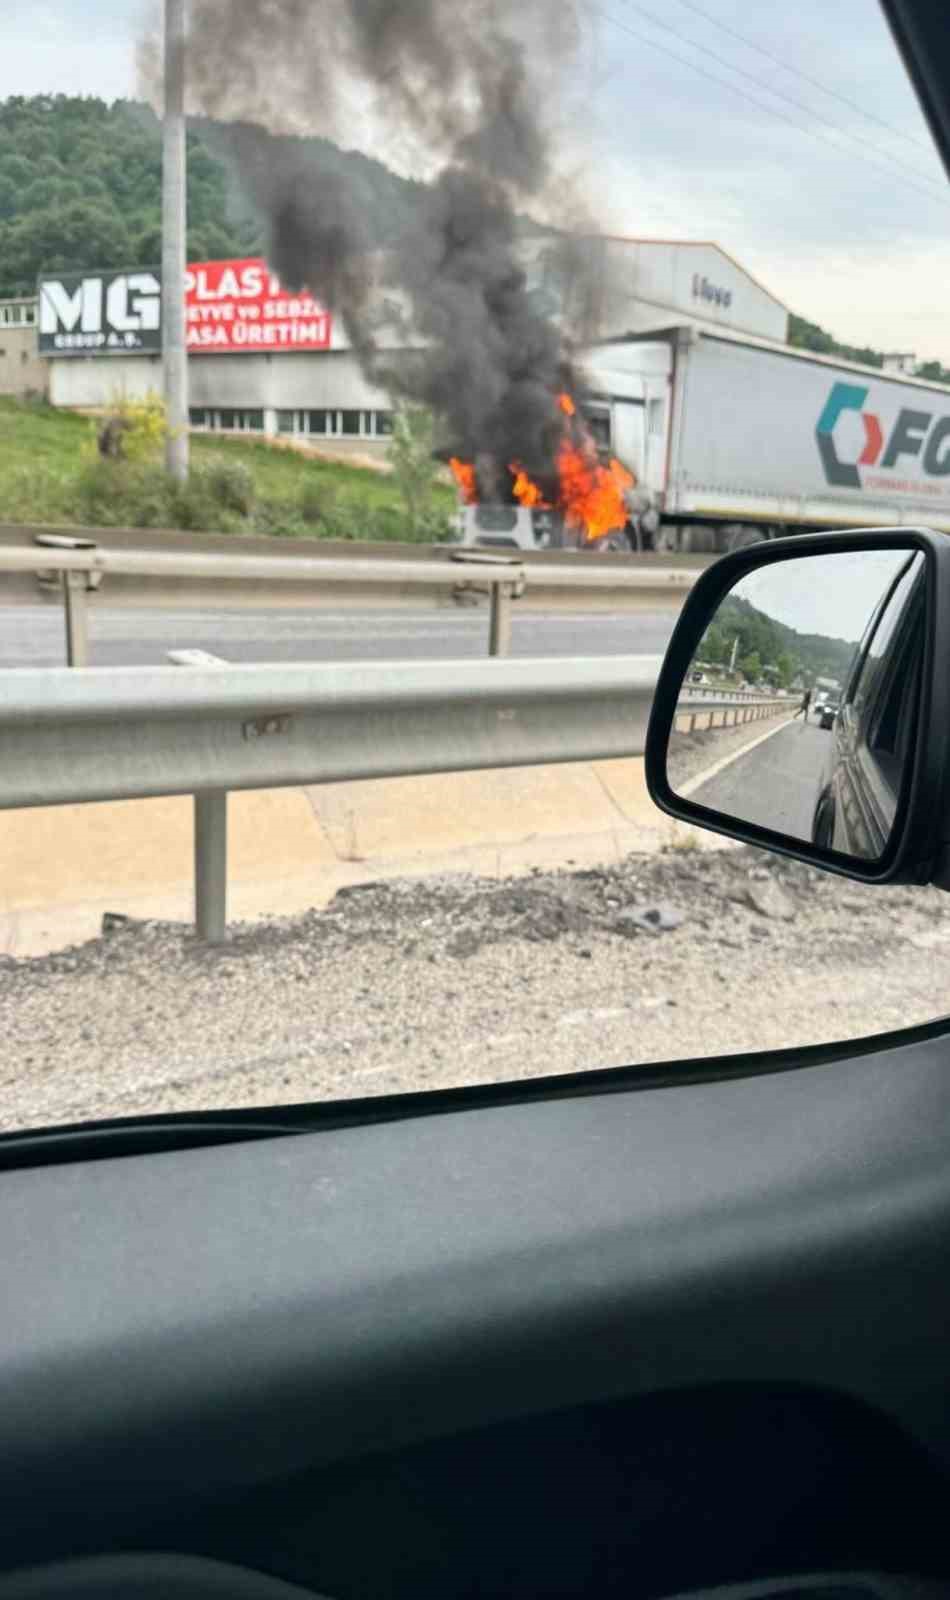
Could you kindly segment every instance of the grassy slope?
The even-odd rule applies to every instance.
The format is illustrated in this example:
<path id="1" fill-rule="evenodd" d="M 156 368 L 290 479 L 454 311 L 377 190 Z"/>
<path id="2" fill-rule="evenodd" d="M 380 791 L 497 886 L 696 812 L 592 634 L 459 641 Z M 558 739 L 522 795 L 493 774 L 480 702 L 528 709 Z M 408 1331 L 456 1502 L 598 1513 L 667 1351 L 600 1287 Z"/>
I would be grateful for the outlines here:
<path id="1" fill-rule="evenodd" d="M 207 504 L 207 496 L 191 504 L 187 525 L 195 529 L 337 537 L 345 526 L 350 536 L 409 538 L 399 489 L 391 476 L 368 469 L 319 460 L 295 450 L 272 446 L 262 441 L 195 435 L 192 440 L 192 461 L 196 471 L 220 461 L 241 463 L 253 476 L 257 509 L 248 517 Z M 82 490 L 91 462 L 95 463 L 96 423 L 70 413 L 0 398 L 0 522 L 80 524 L 89 519 L 89 504 Z M 149 497 L 142 497 L 141 517 L 135 493 L 116 494 L 116 522 L 162 525 L 156 514 L 154 482 Z M 328 506 L 325 520 L 300 516 L 301 495 L 308 491 Z M 433 494 L 434 506 L 448 516 L 455 501 L 451 489 L 438 487 Z M 100 484 L 105 467 L 94 465 Z"/>

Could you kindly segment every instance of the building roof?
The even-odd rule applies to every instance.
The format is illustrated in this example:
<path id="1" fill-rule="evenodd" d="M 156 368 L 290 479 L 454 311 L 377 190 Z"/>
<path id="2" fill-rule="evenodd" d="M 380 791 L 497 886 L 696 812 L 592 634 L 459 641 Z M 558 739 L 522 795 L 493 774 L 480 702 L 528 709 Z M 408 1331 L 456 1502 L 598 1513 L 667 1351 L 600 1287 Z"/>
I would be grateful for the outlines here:
<path id="1" fill-rule="evenodd" d="M 601 236 L 610 241 L 621 244 L 671 246 L 679 248 L 710 248 L 715 250 L 725 258 L 764 293 L 790 315 L 791 308 L 770 290 L 733 255 L 716 241 L 709 239 L 692 239 L 639 236 L 627 236 L 615 234 L 606 234 Z"/>

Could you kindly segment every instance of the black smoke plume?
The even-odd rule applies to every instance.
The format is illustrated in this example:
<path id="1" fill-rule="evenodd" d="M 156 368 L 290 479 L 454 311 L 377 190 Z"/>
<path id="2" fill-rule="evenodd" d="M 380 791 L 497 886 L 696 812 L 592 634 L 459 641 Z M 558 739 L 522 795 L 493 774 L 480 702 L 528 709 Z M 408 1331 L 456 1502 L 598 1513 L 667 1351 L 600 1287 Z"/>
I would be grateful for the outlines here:
<path id="1" fill-rule="evenodd" d="M 552 482 L 560 429 L 557 394 L 572 383 L 570 351 L 553 315 L 537 302 L 522 264 L 522 210 L 550 208 L 555 175 L 550 120 L 561 78 L 579 38 L 574 0 L 367 0 L 191 0 L 187 68 L 191 107 L 232 125 L 228 143 L 241 183 L 267 223 L 269 262 L 289 289 L 308 289 L 341 318 L 367 377 L 397 396 L 429 406 L 443 422 L 449 446 L 468 460 L 517 461 L 542 485 Z M 428 182 L 415 187 L 399 226 L 382 251 L 346 169 L 299 136 L 320 133 L 351 143 L 358 117 L 370 118 L 377 147 L 388 131 L 397 150 L 408 144 L 426 162 Z M 583 255 L 575 237 L 556 229 L 543 246 L 571 305 L 590 303 Z"/>

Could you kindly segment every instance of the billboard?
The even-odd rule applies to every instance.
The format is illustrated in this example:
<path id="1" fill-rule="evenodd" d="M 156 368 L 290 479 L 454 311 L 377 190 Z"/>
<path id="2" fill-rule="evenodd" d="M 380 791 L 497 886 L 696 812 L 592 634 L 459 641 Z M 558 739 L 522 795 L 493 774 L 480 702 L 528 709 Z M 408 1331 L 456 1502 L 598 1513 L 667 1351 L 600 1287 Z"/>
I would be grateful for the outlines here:
<path id="1" fill-rule="evenodd" d="M 189 354 L 325 351 L 332 346 L 332 317 L 308 293 L 288 294 L 261 257 L 191 264 L 187 267 L 185 300 L 186 340 Z M 43 357 L 156 354 L 162 353 L 161 272 L 154 267 L 119 271 L 47 275 L 38 284 L 38 353 Z"/>
<path id="2" fill-rule="evenodd" d="M 131 270 L 50 275 L 40 279 L 38 287 L 38 353 L 42 356 L 80 356 L 161 352 L 161 274 L 151 267 Z"/>
<path id="3" fill-rule="evenodd" d="M 321 351 L 331 348 L 332 316 L 308 294 L 288 294 L 261 257 L 192 264 L 186 270 L 186 334 L 189 353 L 273 353 L 281 351 Z"/>

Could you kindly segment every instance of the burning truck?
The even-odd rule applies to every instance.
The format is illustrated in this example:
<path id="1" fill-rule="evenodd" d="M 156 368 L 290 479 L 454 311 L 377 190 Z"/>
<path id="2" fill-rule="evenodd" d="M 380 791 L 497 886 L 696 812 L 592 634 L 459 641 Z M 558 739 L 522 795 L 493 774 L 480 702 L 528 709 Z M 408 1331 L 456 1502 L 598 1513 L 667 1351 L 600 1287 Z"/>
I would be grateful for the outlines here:
<path id="1" fill-rule="evenodd" d="M 485 453 L 470 462 L 450 453 L 448 461 L 460 495 L 458 533 L 460 543 L 499 548 L 594 550 L 630 550 L 631 493 L 636 489 L 636 476 L 598 444 L 587 419 L 570 394 L 561 391 L 552 403 L 550 465 L 533 475 L 520 460 L 504 461 Z"/>

